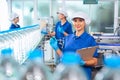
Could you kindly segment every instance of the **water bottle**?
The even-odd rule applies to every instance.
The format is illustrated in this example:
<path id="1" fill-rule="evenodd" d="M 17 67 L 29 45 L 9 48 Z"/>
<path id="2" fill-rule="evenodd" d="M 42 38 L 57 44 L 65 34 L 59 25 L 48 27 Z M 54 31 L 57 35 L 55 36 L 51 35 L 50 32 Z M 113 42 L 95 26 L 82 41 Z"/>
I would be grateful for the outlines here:
<path id="1" fill-rule="evenodd" d="M 24 67 L 23 72 L 23 74 L 21 76 L 21 80 L 52 80 L 51 75 L 50 69 L 43 63 L 43 56 L 42 51 L 38 50 L 40 49 L 35 49 L 34 51 L 30 52 L 30 54 L 27 62 L 25 63 L 23 69 Z"/>
<path id="2" fill-rule="evenodd" d="M 109 53 L 108 55 L 104 55 L 104 66 L 96 75 L 94 80 L 120 80 L 120 75 L 119 77 L 120 71 L 120 56 L 115 54 L 111 54 Z"/>
<path id="3" fill-rule="evenodd" d="M 87 80 L 86 74 L 85 73 L 82 68 L 81 68 L 79 64 L 79 60 L 80 56 L 77 54 L 73 53 L 69 52 L 71 53 L 63 53 L 65 54 L 61 57 L 61 61 L 60 64 L 58 64 L 53 74 L 54 76 L 54 80 Z"/>
<path id="4" fill-rule="evenodd" d="M 5 48 L 7 49 L 3 49 L 1 52 L 1 55 L 0 60 L 1 58 L 0 63 L 0 77 L 1 79 L 0 80 L 19 80 L 19 73 L 17 72 L 21 72 L 17 70 L 19 70 L 19 65 L 14 59 L 12 56 L 13 50 L 10 48 Z"/>

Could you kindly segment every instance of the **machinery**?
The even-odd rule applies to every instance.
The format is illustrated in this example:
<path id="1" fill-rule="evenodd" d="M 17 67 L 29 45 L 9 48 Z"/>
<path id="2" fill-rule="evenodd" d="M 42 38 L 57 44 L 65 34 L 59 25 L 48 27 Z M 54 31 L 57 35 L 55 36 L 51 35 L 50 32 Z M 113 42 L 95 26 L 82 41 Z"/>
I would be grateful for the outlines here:
<path id="1" fill-rule="evenodd" d="M 120 36 L 114 35 L 96 35 L 98 36 L 93 35 L 96 40 L 97 43 L 99 47 L 99 49 L 104 50 L 112 50 L 113 52 L 117 52 L 117 54 L 120 50 Z"/>
<path id="2" fill-rule="evenodd" d="M 57 55 L 50 45 L 49 42 L 50 36 L 46 34 L 40 34 L 44 36 L 43 37 L 39 45 L 40 45 L 41 49 L 43 50 L 44 56 L 44 63 L 51 66 L 55 66 L 57 63 Z M 45 18 L 41 18 L 40 21 L 40 25 L 43 27 L 40 29 L 46 32 L 52 32 L 54 28 L 54 22 L 53 24 L 54 21 L 52 15 L 51 17 Z"/>
<path id="3" fill-rule="evenodd" d="M 116 55 L 120 56 L 120 36 L 114 35 L 108 35 L 96 34 L 98 35 L 93 35 L 93 36 L 95 39 L 98 45 L 98 52 L 100 56 L 99 60 L 98 61 L 99 66 L 102 65 L 103 65 L 103 56 L 109 56 L 111 54 L 118 54 Z"/>

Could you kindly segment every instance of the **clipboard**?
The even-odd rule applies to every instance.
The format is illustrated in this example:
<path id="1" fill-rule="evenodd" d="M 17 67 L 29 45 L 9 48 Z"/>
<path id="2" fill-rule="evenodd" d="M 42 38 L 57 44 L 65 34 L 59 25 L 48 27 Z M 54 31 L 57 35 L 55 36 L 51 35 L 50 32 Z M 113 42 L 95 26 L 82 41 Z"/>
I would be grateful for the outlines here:
<path id="1" fill-rule="evenodd" d="M 77 50 L 77 53 L 80 54 L 81 58 L 86 61 L 92 59 L 95 51 L 97 50 L 95 49 L 99 46 L 93 46 L 95 47 L 90 47 L 84 48 Z"/>

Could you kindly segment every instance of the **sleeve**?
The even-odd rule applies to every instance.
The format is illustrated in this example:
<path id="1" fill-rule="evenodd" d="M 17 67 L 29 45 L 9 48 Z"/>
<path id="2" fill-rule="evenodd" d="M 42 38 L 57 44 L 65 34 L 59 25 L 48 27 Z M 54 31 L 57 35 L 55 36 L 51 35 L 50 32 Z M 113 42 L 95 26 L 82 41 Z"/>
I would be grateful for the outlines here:
<path id="1" fill-rule="evenodd" d="M 14 29 L 14 25 L 12 23 L 9 29 Z"/>
<path id="2" fill-rule="evenodd" d="M 20 28 L 20 25 L 18 23 L 18 28 Z"/>
<path id="3" fill-rule="evenodd" d="M 68 34 L 72 34 L 73 32 L 71 23 L 70 22 L 67 26 L 66 31 Z"/>
<path id="4" fill-rule="evenodd" d="M 59 23 L 58 21 L 55 25 L 55 27 L 54 31 L 57 32 L 57 28 L 59 24 Z"/>
<path id="5" fill-rule="evenodd" d="M 69 33 L 69 34 L 73 34 L 72 26 L 73 25 L 69 24 L 69 30 L 70 28 Z"/>

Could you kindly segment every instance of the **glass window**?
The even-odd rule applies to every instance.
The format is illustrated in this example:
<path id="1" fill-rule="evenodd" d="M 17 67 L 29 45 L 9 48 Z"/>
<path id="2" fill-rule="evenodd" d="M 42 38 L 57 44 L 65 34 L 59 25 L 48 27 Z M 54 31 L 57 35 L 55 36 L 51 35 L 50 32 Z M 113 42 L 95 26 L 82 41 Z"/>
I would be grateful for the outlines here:
<path id="1" fill-rule="evenodd" d="M 119 4 L 118 16 L 119 16 L 118 20 L 119 28 L 120 26 L 120 0 L 118 4 Z"/>
<path id="2" fill-rule="evenodd" d="M 46 18 L 44 19 L 48 18 L 52 16 L 54 20 L 53 19 L 54 24 L 55 24 L 58 18 L 57 17 L 56 11 L 57 12 L 59 8 L 59 5 L 60 7 L 59 1 L 61 2 L 61 0 L 44 0 L 45 1 L 41 0 L 38 0 L 38 17 L 41 18 Z M 62 7 L 62 4 L 61 5 Z"/>
<path id="3" fill-rule="evenodd" d="M 118 4 L 119 4 L 119 10 L 118 13 L 120 18 L 120 0 Z"/>
<path id="4" fill-rule="evenodd" d="M 52 15 L 54 18 L 54 25 L 58 20 L 58 18 L 56 13 L 59 9 L 60 5 L 62 5 L 62 1 L 58 0 L 52 0 Z"/>
<path id="5" fill-rule="evenodd" d="M 6 30 L 10 29 L 9 28 L 8 25 L 9 27 L 10 21 L 7 19 L 9 18 L 8 14 L 9 16 L 8 12 L 8 8 L 6 0 L 0 0 L 0 12 L 1 10 L 0 15 L 0 32 Z M 4 10 L 3 11 L 3 9 L 4 9 Z"/>
<path id="6" fill-rule="evenodd" d="M 41 17 L 49 17 L 50 13 L 49 4 L 50 4 L 50 0 L 38 0 L 38 16 Z"/>
<path id="7" fill-rule="evenodd" d="M 83 1 L 79 1 L 75 0 L 77 1 L 66 1 L 67 12 L 70 12 L 68 13 L 69 17 L 73 14 L 71 13 L 75 12 L 82 11 L 87 13 L 90 17 L 92 21 L 89 27 L 87 27 L 87 30 L 90 32 L 99 32 L 108 33 L 112 33 L 113 31 L 114 15 L 114 2 L 112 1 L 99 1 L 99 3 L 97 4 L 83 4 Z"/>
<path id="8" fill-rule="evenodd" d="M 25 26 L 32 25 L 33 23 L 33 19 L 34 21 L 33 16 L 33 5 L 34 5 L 33 1 L 29 0 L 13 0 L 12 3 L 12 12 L 17 12 L 15 13 L 19 14 L 20 18 L 19 24 L 22 26 L 20 27 Z"/>
<path id="9" fill-rule="evenodd" d="M 54 18 L 54 22 L 55 24 L 58 20 L 57 15 L 56 13 L 59 9 L 64 7 L 68 13 L 68 20 L 71 21 L 71 19 L 70 19 L 74 11 L 75 12 L 82 11 L 88 13 L 88 14 L 90 17 L 92 21 L 90 25 L 86 29 L 88 30 L 86 31 L 93 32 L 98 32 L 109 33 L 113 33 L 114 16 L 114 0 L 109 0 L 111 1 L 105 0 L 99 0 L 98 3 L 99 4 L 83 4 L 83 0 L 35 0 L 39 3 L 36 4 L 37 8 L 37 10 L 36 14 L 38 18 L 44 17 L 48 17 L 53 16 Z M 18 12 L 22 17 L 19 19 L 23 20 L 20 22 L 22 26 L 23 25 L 32 25 L 33 23 L 34 18 L 33 15 L 34 9 L 33 11 L 34 4 L 34 0 L 12 0 L 12 11 Z M 119 10 L 120 12 L 120 5 L 119 6 Z M 119 12 L 119 17 L 120 17 L 120 13 Z M 120 4 L 120 0 L 119 3 Z"/>
<path id="10" fill-rule="evenodd" d="M 23 17 L 24 21 L 23 20 L 24 25 L 33 25 L 34 24 L 34 20 L 33 22 L 34 18 L 33 6 L 33 4 L 34 6 L 33 1 L 24 1 L 24 6 L 23 11 L 24 9 L 23 13 Z"/>

